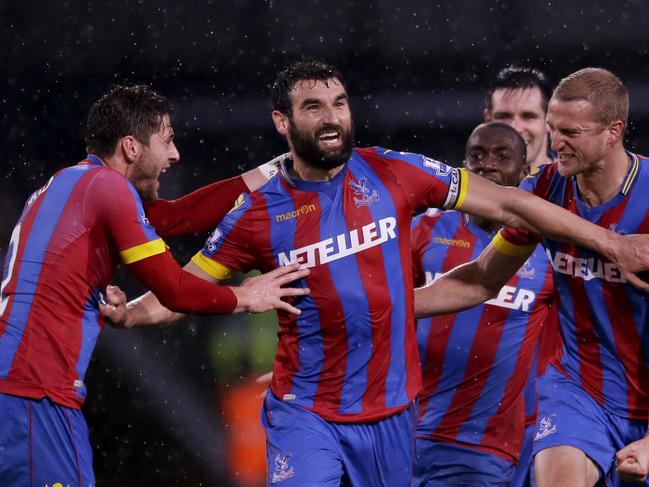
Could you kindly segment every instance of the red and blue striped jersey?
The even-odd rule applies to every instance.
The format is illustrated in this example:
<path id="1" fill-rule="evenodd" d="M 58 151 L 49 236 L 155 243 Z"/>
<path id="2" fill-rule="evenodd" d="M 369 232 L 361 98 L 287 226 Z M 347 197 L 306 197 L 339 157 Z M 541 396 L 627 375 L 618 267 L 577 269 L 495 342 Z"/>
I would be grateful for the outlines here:
<path id="1" fill-rule="evenodd" d="M 647 294 L 626 283 L 618 267 L 603 257 L 587 249 L 543 238 L 543 244 L 554 271 L 554 280 L 558 296 L 559 320 L 564 344 L 561 356 L 551 361 L 560 371 L 577 382 L 603 407 L 616 415 L 638 420 L 647 420 L 649 408 L 649 310 Z M 610 201 L 592 208 L 582 202 L 575 179 L 562 177 L 558 172 L 557 163 L 545 166 L 522 182 L 523 188 L 576 214 L 593 223 L 621 234 L 645 233 L 649 232 L 649 200 L 644 193 L 649 184 L 649 167 L 646 158 L 629 153 L 630 166 L 619 192 Z M 497 237 L 513 245 L 523 246 L 538 242 L 541 238 L 529 232 L 507 228 Z"/>
<path id="2" fill-rule="evenodd" d="M 547 259 L 540 246 L 495 298 L 483 304 L 456 314 L 417 320 L 417 338 L 423 373 L 423 388 L 421 393 L 417 437 L 479 449 L 512 462 L 517 462 L 524 434 L 525 420 L 525 401 L 524 394 L 541 330 L 547 323 L 553 300 L 552 274 Z M 416 283 L 422 285 L 457 266 L 476 258 L 492 240 L 492 234 L 470 222 L 465 214 L 455 211 L 439 212 L 431 211 L 413 220 L 413 259 Z"/>
<path id="3" fill-rule="evenodd" d="M 30 197 L 12 234 L 4 267 L 0 313 L 0 392 L 37 399 L 47 396 L 55 402 L 68 407 L 79 408 L 86 397 L 84 376 L 103 321 L 98 310 L 99 292 L 104 289 L 120 262 L 131 263 L 166 251 L 165 245 L 145 219 L 141 201 L 134 188 L 123 175 L 102 165 L 99 159 L 91 155 L 82 163 L 61 170 L 51 177 L 47 184 Z"/>
<path id="4" fill-rule="evenodd" d="M 410 223 L 413 215 L 429 206 L 452 207 L 460 205 L 466 186 L 464 172 L 421 155 L 395 152 L 380 148 L 355 149 L 341 172 L 330 182 L 293 181 L 286 171 L 252 194 L 244 194 L 192 261 L 214 277 L 226 278 L 230 269 L 247 271 L 256 267 L 264 272 L 291 262 L 299 262 L 312 270 L 302 284 L 310 288 L 311 294 L 296 301 L 296 305 L 302 312 L 298 317 L 279 311 L 278 349 L 273 368 L 272 391 L 278 398 L 298 404 L 331 421 L 354 422 L 379 420 L 404 409 L 414 400 L 420 388 L 421 379 L 415 333 L 413 282 L 410 246 Z"/>

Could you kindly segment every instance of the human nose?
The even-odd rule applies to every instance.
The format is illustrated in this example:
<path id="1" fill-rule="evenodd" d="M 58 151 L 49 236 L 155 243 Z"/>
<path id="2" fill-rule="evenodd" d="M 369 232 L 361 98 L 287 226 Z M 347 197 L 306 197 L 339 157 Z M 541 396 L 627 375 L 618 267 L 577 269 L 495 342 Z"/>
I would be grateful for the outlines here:
<path id="1" fill-rule="evenodd" d="M 175 143 L 171 142 L 170 153 L 171 151 L 169 159 L 171 160 L 172 164 L 176 162 L 180 159 L 180 155 Z"/>
<path id="2" fill-rule="evenodd" d="M 336 111 L 336 107 L 331 106 L 327 106 L 324 110 L 323 116 L 324 122 L 329 123 L 337 124 L 340 120 L 339 114 L 337 109 Z"/>

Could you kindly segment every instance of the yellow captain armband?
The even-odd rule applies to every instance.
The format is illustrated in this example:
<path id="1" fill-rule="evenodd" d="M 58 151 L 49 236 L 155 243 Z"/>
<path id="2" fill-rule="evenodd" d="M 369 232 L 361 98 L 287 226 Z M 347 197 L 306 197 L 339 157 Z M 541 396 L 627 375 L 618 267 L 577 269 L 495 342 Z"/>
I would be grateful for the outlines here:
<path id="1" fill-rule="evenodd" d="M 537 244 L 519 245 L 515 245 L 508 241 L 498 232 L 493 238 L 491 243 L 496 250 L 500 253 L 506 255 L 511 256 L 530 255 L 535 249 Z"/>
<path id="2" fill-rule="evenodd" d="M 119 252 L 121 259 L 124 264 L 130 264 L 158 254 L 164 253 L 168 248 L 162 239 L 157 239 L 124 250 Z"/>
<path id="3" fill-rule="evenodd" d="M 192 257 L 191 262 L 192 262 L 209 275 L 218 280 L 228 280 L 232 275 L 232 270 L 206 257 L 200 251 Z"/>
<path id="4" fill-rule="evenodd" d="M 453 169 L 446 199 L 442 206 L 445 209 L 452 209 L 459 210 L 465 200 L 468 189 L 468 172 L 463 168 L 459 169 Z"/>

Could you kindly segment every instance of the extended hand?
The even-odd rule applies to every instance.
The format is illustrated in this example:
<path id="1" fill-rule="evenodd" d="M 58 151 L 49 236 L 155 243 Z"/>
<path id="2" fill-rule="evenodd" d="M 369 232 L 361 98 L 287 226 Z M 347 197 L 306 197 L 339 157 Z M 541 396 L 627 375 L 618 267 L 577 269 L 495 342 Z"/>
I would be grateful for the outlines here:
<path id="1" fill-rule="evenodd" d="M 265 312 L 274 309 L 283 310 L 293 314 L 301 314 L 300 310 L 281 299 L 287 297 L 297 297 L 309 294 L 310 290 L 306 288 L 290 288 L 282 287 L 292 282 L 306 277 L 309 273 L 308 269 L 299 270 L 299 264 L 293 264 L 281 267 L 262 275 L 246 279 L 240 287 L 232 288 L 239 302 L 234 312 L 243 311 L 257 313 Z"/>
<path id="2" fill-rule="evenodd" d="M 117 286 L 108 285 L 106 288 L 106 293 L 105 297 L 101 296 L 99 307 L 100 312 L 108 324 L 115 328 L 126 328 L 128 315 L 126 306 L 127 300 L 126 294 Z"/>
<path id="3" fill-rule="evenodd" d="M 620 478 L 625 481 L 630 482 L 640 483 L 645 481 L 649 473 L 649 438 L 643 438 L 628 445 L 616 453 L 616 466 L 617 472 Z"/>

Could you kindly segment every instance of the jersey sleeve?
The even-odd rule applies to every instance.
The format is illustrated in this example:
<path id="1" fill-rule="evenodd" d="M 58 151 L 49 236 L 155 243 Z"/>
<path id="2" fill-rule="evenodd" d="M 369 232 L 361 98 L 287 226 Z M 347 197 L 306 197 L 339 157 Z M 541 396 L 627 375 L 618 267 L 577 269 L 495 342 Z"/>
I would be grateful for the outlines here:
<path id="1" fill-rule="evenodd" d="M 159 199 L 145 207 L 147 217 L 158 233 L 163 238 L 207 232 L 215 227 L 232 207 L 239 195 L 248 189 L 241 175 L 230 179 L 212 183 L 182 197 L 174 200 Z"/>
<path id="2" fill-rule="evenodd" d="M 114 170 L 106 169 L 100 169 L 93 181 L 86 202 L 87 214 L 91 215 L 95 222 L 104 226 L 121 259 L 124 264 L 131 264 L 155 255 L 163 253 L 167 250 L 167 246 L 149 223 L 145 215 L 141 200 L 135 189 L 126 178 Z"/>
<path id="3" fill-rule="evenodd" d="M 223 219 L 208 238 L 202 250 L 193 256 L 192 262 L 214 278 L 221 280 L 231 277 L 232 270 L 247 272 L 255 267 L 258 258 L 258 254 L 253 243 L 255 241 L 261 212 L 253 207 L 253 199 L 249 193 L 242 193 L 231 210 Z"/>
<path id="4" fill-rule="evenodd" d="M 523 229 L 518 229 L 511 227 L 503 227 L 496 235 L 492 241 L 493 246 L 502 254 L 515 256 L 529 254 L 533 251 L 537 244 L 543 240 L 541 236 L 531 231 Z M 549 166 L 542 166 L 536 169 L 524 179 L 519 188 L 542 198 L 546 199 L 546 193 L 548 174 L 546 170 Z"/>
<path id="5" fill-rule="evenodd" d="M 376 148 L 377 154 L 390 160 L 390 166 L 398 181 L 399 185 L 403 187 L 405 193 L 411 204 L 414 213 L 420 212 L 427 208 L 454 209 L 459 209 L 465 197 L 468 183 L 468 178 L 464 169 L 456 168 L 426 156 L 419 154 L 404 152 L 396 152 L 381 148 Z"/>
<path id="6" fill-rule="evenodd" d="M 413 218 L 411 226 L 411 248 L 413 271 L 414 282 L 417 287 L 425 284 L 425 274 L 422 263 L 422 258 L 430 239 L 429 227 L 426 223 L 425 214 L 421 214 L 414 218 Z"/>

